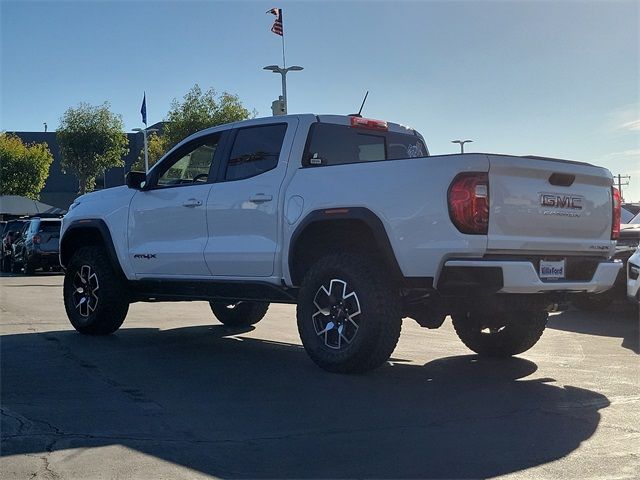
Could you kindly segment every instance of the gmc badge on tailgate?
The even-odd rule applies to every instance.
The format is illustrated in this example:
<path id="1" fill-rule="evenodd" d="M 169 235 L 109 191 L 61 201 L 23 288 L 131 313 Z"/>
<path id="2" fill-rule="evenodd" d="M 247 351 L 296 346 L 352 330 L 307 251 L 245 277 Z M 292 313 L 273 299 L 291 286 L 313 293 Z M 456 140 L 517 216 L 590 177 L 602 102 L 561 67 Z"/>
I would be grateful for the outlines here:
<path id="1" fill-rule="evenodd" d="M 579 215 L 578 211 L 582 210 L 584 197 L 577 195 L 572 195 L 556 193 L 541 192 L 539 193 L 540 205 L 543 209 L 551 209 L 541 211 L 545 215 L 554 215 L 578 217 Z"/>

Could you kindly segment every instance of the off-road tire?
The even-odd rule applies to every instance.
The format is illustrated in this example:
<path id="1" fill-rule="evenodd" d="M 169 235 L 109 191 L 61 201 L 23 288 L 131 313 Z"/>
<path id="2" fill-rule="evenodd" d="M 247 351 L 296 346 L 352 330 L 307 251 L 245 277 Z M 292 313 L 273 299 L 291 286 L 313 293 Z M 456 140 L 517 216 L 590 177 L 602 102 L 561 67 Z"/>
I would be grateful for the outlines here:
<path id="1" fill-rule="evenodd" d="M 509 312 L 489 312 L 485 313 L 473 312 L 460 313 L 452 315 L 453 325 L 458 336 L 467 347 L 481 356 L 501 357 L 508 357 L 522 353 L 533 347 L 539 340 L 546 326 L 548 315 L 547 311 L 511 311 Z M 483 332 L 488 325 L 498 326 L 495 319 L 490 317 L 497 315 L 504 320 L 504 325 L 494 333 Z"/>
<path id="2" fill-rule="evenodd" d="M 63 291 L 65 308 L 68 318 L 75 329 L 82 334 L 97 335 L 105 335 L 115 332 L 122 324 L 127 314 L 129 305 L 129 299 L 123 278 L 114 268 L 103 249 L 97 246 L 81 247 L 75 252 L 68 265 L 65 274 Z M 82 315 L 82 307 L 77 300 L 82 294 L 77 291 L 84 285 L 88 285 L 91 290 L 97 297 L 93 310 L 89 309 L 89 301 L 84 302 L 88 308 L 83 311 L 87 314 Z M 90 273 L 88 282 L 81 282 L 84 272 Z M 92 289 L 96 281 L 99 288 Z"/>
<path id="3" fill-rule="evenodd" d="M 402 318 L 399 293 L 385 271 L 369 257 L 357 254 L 340 253 L 324 256 L 309 269 L 304 278 L 299 292 L 297 310 L 297 323 L 300 336 L 307 353 L 316 364 L 327 371 L 338 373 L 361 373 L 377 368 L 387 361 L 396 347 L 401 331 Z M 333 348 L 327 344 L 328 336 L 317 333 L 318 328 L 313 317 L 321 314 L 320 321 L 327 321 L 327 329 L 331 313 L 325 315 L 316 304 L 317 295 L 322 295 L 321 288 L 330 289 L 332 280 L 345 284 L 337 283 L 337 288 L 346 292 L 347 303 L 356 301 L 360 313 L 354 316 L 352 307 L 350 319 L 354 320 L 358 326 L 349 343 Z M 330 329 L 334 336 L 348 330 Z M 346 326 L 348 319 L 344 319 L 344 310 L 339 310 L 342 321 Z M 351 291 L 356 294 L 355 300 L 351 295 Z"/>
<path id="4" fill-rule="evenodd" d="M 269 307 L 269 302 L 244 301 L 234 302 L 236 303 L 220 302 L 209 302 L 211 310 L 218 320 L 225 325 L 234 327 L 238 327 L 254 325 L 264 318 Z"/>
<path id="5" fill-rule="evenodd" d="M 611 290 L 608 291 L 600 294 L 576 294 L 571 300 L 571 304 L 576 308 L 583 311 L 601 311 L 606 309 L 611 305 L 614 300 L 614 295 L 611 294 Z"/>

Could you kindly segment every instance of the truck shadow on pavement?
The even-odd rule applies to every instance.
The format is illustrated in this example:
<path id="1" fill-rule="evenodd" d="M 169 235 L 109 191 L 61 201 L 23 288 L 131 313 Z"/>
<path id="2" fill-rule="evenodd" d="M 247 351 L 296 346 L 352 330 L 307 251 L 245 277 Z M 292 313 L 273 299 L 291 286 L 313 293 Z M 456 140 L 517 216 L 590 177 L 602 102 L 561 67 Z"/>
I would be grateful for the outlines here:
<path id="1" fill-rule="evenodd" d="M 618 308 L 600 312 L 588 312 L 577 310 L 569 310 L 556 315 L 550 316 L 548 328 L 591 335 L 623 338 L 621 346 L 630 350 L 637 354 L 640 353 L 640 315 L 637 309 L 625 305 L 624 308 Z"/>
<path id="2" fill-rule="evenodd" d="M 487 360 L 471 355 L 438 359 L 421 366 L 399 360 L 367 375 L 343 376 L 326 373 L 314 366 L 300 346 L 243 337 L 243 332 L 222 326 L 202 326 L 167 330 L 124 328 L 110 337 L 88 337 L 67 331 L 2 336 L 2 456 L 36 454 L 44 460 L 51 452 L 119 445 L 217 477 L 307 478 L 390 477 L 450 478 L 491 477 L 543 464 L 566 456 L 594 433 L 600 421 L 599 410 L 609 405 L 608 399 L 599 393 L 566 385 L 555 385 L 553 379 L 525 379 L 537 370 L 537 365 L 525 359 Z M 122 454 L 106 458 L 89 450 L 75 450 L 45 461 L 47 469 L 70 478 L 89 478 L 94 471 L 101 477 L 153 476 L 148 470 L 137 471 Z"/>

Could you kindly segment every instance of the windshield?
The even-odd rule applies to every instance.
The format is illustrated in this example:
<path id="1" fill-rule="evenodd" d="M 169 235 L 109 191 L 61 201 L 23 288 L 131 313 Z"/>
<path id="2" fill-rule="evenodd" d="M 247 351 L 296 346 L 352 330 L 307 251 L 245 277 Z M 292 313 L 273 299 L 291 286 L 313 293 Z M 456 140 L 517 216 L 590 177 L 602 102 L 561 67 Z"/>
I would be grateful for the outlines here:
<path id="1" fill-rule="evenodd" d="M 42 222 L 39 228 L 39 232 L 43 232 L 50 233 L 59 232 L 61 227 L 61 223 L 59 222 Z"/>

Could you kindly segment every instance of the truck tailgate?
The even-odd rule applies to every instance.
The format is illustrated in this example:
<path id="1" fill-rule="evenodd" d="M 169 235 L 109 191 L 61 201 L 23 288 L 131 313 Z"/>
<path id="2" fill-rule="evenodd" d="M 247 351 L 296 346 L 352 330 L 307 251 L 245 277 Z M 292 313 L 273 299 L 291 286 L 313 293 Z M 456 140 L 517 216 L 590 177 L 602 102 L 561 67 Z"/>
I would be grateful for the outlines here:
<path id="1" fill-rule="evenodd" d="M 507 253 L 511 252 L 586 255 L 609 255 L 614 247 L 611 237 L 612 207 L 612 178 L 609 170 L 591 165 L 559 160 L 495 155 L 489 155 L 490 212 L 487 249 L 489 253 Z"/>

